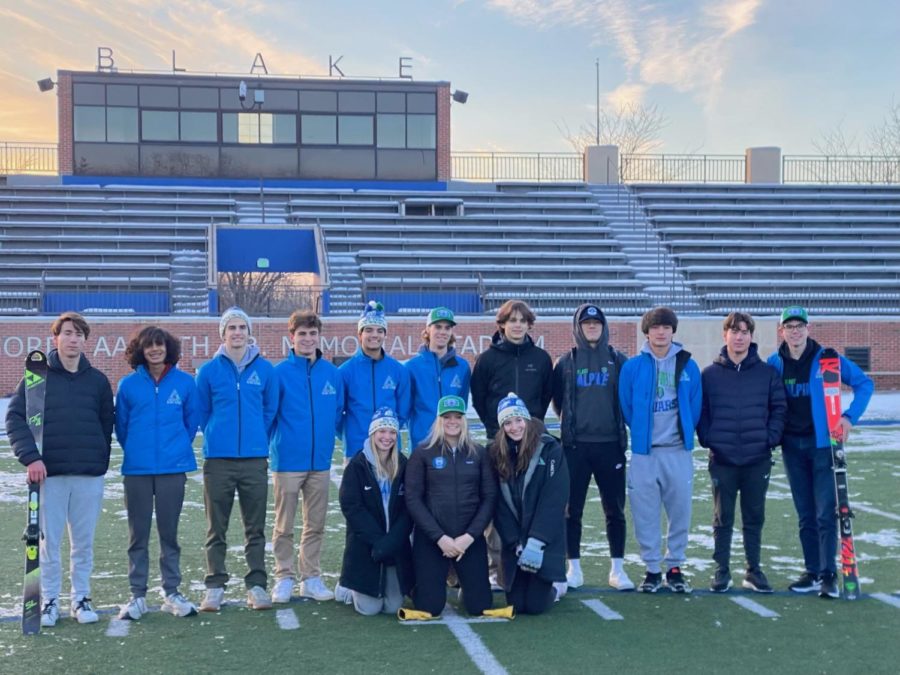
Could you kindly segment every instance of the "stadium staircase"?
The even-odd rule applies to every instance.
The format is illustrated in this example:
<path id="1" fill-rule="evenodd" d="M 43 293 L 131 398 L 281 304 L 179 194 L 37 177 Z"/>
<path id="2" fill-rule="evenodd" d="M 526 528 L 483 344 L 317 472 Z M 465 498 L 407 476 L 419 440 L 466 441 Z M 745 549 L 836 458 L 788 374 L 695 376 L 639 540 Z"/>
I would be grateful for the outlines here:
<path id="1" fill-rule="evenodd" d="M 687 284 L 681 271 L 646 216 L 638 201 L 625 184 L 612 185 L 588 185 L 601 209 L 613 236 L 620 242 L 622 252 L 626 254 L 635 271 L 635 277 L 644 284 L 644 289 L 653 306 L 666 305 L 684 314 L 703 312 L 703 305 Z"/>

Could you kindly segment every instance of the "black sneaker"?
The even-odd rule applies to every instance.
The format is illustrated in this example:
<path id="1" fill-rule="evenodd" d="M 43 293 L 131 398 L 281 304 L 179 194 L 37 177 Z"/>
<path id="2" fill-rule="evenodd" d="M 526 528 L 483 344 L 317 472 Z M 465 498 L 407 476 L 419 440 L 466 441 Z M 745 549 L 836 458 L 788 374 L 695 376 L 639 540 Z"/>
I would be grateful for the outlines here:
<path id="1" fill-rule="evenodd" d="M 656 593 L 662 585 L 662 572 L 653 573 L 648 571 L 643 581 L 638 588 L 638 592 L 649 593 Z"/>
<path id="2" fill-rule="evenodd" d="M 710 591 L 717 593 L 725 593 L 731 588 L 733 583 L 730 570 L 726 568 L 718 568 L 715 573 L 710 585 Z"/>
<path id="3" fill-rule="evenodd" d="M 692 593 L 692 588 L 682 573 L 679 567 L 673 567 L 668 570 L 666 574 L 666 584 L 673 593 Z"/>
<path id="4" fill-rule="evenodd" d="M 798 578 L 798 580 L 789 585 L 789 590 L 798 593 L 803 593 L 818 592 L 822 586 L 818 576 L 810 572 L 806 572 Z"/>
<path id="5" fill-rule="evenodd" d="M 837 581 L 835 573 L 827 572 L 822 575 L 821 582 L 821 587 L 818 595 L 823 598 L 839 598 L 839 591 L 837 585 Z"/>
<path id="6" fill-rule="evenodd" d="M 759 593 L 772 593 L 773 590 L 761 569 L 757 568 L 748 570 L 742 583 L 743 588 Z"/>

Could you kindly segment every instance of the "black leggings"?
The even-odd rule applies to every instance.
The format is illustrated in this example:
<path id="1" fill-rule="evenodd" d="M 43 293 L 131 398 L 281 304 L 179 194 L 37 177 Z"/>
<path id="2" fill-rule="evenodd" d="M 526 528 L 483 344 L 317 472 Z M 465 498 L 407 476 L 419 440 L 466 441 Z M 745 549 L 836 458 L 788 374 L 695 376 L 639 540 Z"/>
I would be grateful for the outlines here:
<path id="1" fill-rule="evenodd" d="M 507 602 L 514 607 L 517 614 L 530 614 L 535 615 L 544 613 L 551 607 L 555 600 L 556 594 L 552 583 L 544 580 L 533 573 L 526 572 L 517 568 L 511 589 L 507 592 Z"/>
<path id="2" fill-rule="evenodd" d="M 451 563 L 456 572 L 462 592 L 463 603 L 468 614 L 479 617 L 485 610 L 492 607 L 493 601 L 488 575 L 487 551 L 484 536 L 479 534 L 459 561 L 444 557 L 440 547 L 419 533 L 415 533 L 413 540 L 412 557 L 415 573 L 416 583 L 411 595 L 416 609 L 428 612 L 435 617 L 441 614 L 446 603 L 447 591 L 447 577 Z"/>
<path id="3" fill-rule="evenodd" d="M 564 448 L 570 479 L 570 492 L 566 523 L 567 529 L 567 559 L 579 559 L 582 534 L 582 518 L 592 474 L 599 490 L 606 523 L 606 531 L 611 558 L 624 558 L 626 528 L 625 509 L 626 459 L 619 441 L 604 443 L 582 443 Z"/>

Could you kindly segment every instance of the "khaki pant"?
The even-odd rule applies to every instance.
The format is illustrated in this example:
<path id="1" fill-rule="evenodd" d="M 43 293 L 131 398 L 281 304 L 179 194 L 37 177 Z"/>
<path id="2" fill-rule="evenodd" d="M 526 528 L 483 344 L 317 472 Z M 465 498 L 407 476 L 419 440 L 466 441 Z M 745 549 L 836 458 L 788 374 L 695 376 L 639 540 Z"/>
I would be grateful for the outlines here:
<path id="1" fill-rule="evenodd" d="M 276 472 L 272 475 L 275 500 L 275 522 L 272 538 L 276 567 L 275 575 L 277 579 L 296 578 L 293 560 L 294 542 L 294 526 L 299 499 L 302 493 L 302 517 L 303 525 L 298 557 L 300 581 L 321 575 L 320 558 L 328 505 L 328 497 L 330 482 L 330 471 L 312 471 L 308 472 Z"/>

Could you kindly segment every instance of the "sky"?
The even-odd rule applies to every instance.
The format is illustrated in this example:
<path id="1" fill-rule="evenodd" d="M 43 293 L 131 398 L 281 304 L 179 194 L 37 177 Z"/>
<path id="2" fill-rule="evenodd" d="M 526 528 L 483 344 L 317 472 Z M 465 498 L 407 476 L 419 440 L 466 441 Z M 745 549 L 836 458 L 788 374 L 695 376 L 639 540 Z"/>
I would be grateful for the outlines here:
<path id="1" fill-rule="evenodd" d="M 413 79 L 446 81 L 470 94 L 467 104 L 452 107 L 453 151 L 571 152 L 560 128 L 576 129 L 596 117 L 598 60 L 601 109 L 611 110 L 625 102 L 657 107 L 667 122 L 660 134 L 659 151 L 673 153 L 742 154 L 747 147 L 776 145 L 787 154 L 817 154 L 815 142 L 837 127 L 862 140 L 900 98 L 900 3 L 889 0 L 661 0 L 337 0 L 320 1 L 292 0 L 0 0 L 0 78 L 5 104 L 0 107 L 0 141 L 56 141 L 56 97 L 38 92 L 35 82 L 60 70 L 95 70 L 98 46 L 111 48 L 118 69 L 170 70 L 174 48 L 178 66 L 189 71 L 247 73 L 260 52 L 271 74 L 327 76 L 330 55 L 348 77 L 397 77 L 399 57 L 409 57 Z"/>

